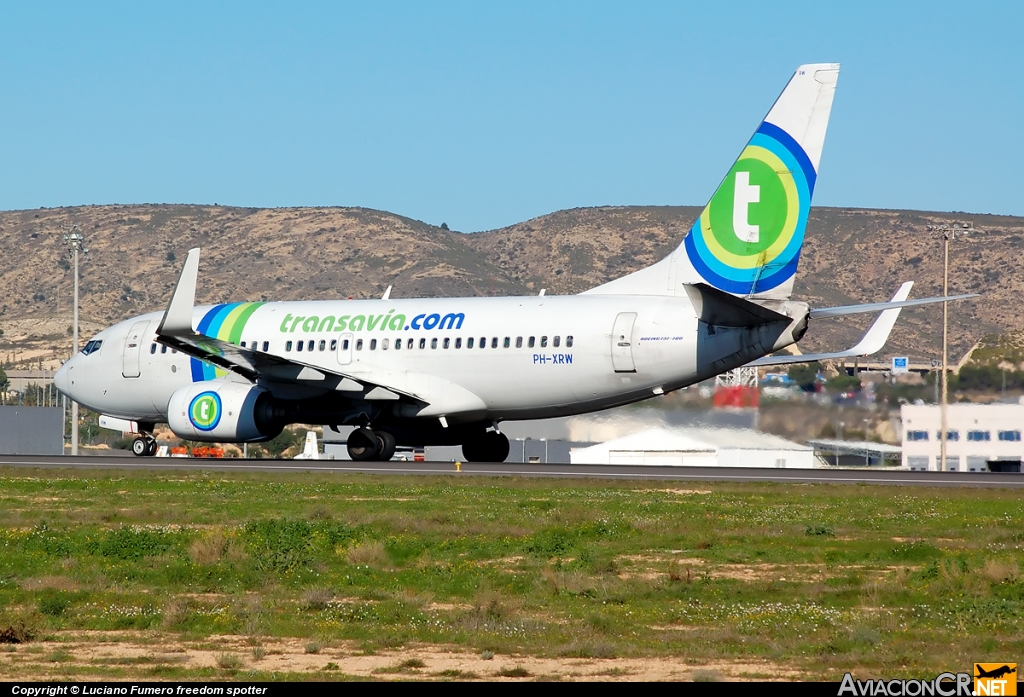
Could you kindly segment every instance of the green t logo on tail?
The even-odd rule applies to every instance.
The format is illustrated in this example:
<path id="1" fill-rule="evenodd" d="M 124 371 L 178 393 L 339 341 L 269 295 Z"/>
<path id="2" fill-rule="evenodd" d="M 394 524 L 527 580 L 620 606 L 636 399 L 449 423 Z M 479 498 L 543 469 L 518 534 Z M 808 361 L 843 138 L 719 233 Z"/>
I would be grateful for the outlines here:
<path id="1" fill-rule="evenodd" d="M 795 274 L 809 209 L 811 195 L 816 174 L 803 150 L 788 134 L 765 121 L 737 160 L 684 241 L 688 256 L 695 269 L 712 285 L 732 293 L 762 292 L 780 285 Z"/>

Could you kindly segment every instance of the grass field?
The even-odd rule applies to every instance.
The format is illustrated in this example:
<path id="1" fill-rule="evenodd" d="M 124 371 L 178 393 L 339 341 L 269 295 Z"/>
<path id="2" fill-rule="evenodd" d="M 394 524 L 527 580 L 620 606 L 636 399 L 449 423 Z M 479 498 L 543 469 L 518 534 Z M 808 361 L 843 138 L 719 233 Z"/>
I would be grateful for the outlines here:
<path id="1" fill-rule="evenodd" d="M 165 679 L 713 679 L 743 678 L 838 679 L 849 669 L 857 676 L 931 677 L 943 670 L 968 670 L 974 661 L 1015 661 L 1024 657 L 1024 501 L 1010 490 L 703 483 L 692 489 L 664 489 L 653 483 L 465 478 L 387 478 L 312 474 L 66 473 L 0 470 L 0 678 Z"/>

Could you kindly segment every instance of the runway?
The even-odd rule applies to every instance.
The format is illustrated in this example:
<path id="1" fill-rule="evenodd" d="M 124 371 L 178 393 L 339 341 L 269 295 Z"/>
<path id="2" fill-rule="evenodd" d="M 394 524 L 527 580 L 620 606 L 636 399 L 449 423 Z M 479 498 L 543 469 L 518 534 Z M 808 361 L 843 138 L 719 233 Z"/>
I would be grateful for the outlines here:
<path id="1" fill-rule="evenodd" d="M 328 460 L 306 461 L 282 460 L 228 460 L 173 458 L 140 458 L 120 456 L 20 456 L 0 455 L 0 473 L 10 469 L 60 469 L 87 470 L 106 469 L 166 471 L 220 471 L 296 473 L 312 472 L 333 474 L 531 477 L 624 480 L 803 483 L 826 484 L 858 484 L 963 487 L 1024 488 L 1024 474 L 1005 473 L 934 472 L 870 469 L 793 469 L 686 467 L 499 463 L 461 463 L 458 472 L 453 462 L 357 462 Z"/>

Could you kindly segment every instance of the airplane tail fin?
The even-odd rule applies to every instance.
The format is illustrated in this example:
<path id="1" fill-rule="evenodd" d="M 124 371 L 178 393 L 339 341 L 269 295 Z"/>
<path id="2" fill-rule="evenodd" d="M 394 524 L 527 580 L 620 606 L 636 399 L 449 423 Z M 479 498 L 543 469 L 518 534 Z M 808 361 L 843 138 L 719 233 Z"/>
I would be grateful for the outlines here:
<path id="1" fill-rule="evenodd" d="M 639 271 L 585 292 L 595 294 L 683 295 L 683 284 L 704 283 L 725 292 L 754 299 L 788 299 L 792 291 L 839 70 L 839 63 L 800 65 L 681 244 L 668 258 Z"/>
<path id="2" fill-rule="evenodd" d="M 307 431 L 303 452 L 297 459 L 305 459 L 314 460 L 319 459 L 319 448 L 316 433 L 313 431 Z"/>

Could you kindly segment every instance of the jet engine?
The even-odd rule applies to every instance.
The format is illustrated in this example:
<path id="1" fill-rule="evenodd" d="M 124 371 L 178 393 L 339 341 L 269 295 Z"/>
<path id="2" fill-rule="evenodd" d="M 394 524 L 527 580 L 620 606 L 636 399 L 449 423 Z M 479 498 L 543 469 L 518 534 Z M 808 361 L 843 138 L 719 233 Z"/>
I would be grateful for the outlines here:
<path id="1" fill-rule="evenodd" d="M 256 442 L 269 440 L 280 434 L 284 424 L 275 401 L 269 392 L 257 386 L 218 380 L 195 383 L 181 388 L 173 393 L 168 403 L 168 424 L 173 433 L 182 439 L 211 442 Z"/>

